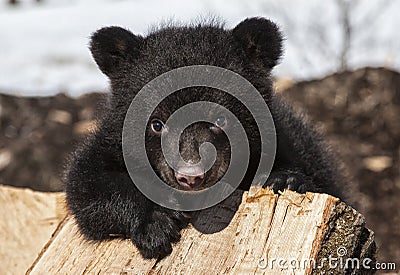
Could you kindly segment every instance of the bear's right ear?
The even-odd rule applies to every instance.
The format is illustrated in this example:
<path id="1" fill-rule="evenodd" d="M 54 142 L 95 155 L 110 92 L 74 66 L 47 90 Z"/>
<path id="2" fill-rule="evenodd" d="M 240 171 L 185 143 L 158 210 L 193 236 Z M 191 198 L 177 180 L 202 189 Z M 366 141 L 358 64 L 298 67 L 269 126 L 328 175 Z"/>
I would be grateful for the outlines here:
<path id="1" fill-rule="evenodd" d="M 111 26 L 103 28 L 95 32 L 91 37 L 90 46 L 90 50 L 95 61 L 102 72 L 109 77 L 112 78 L 114 73 L 119 71 L 121 67 L 129 61 L 135 59 L 139 56 L 141 47 L 143 43 L 143 38 L 135 35 L 129 31 L 120 27 Z"/>
<path id="2" fill-rule="evenodd" d="M 271 21 L 267 19 L 259 17 L 254 18 L 247 18 L 236 26 L 232 32 L 234 38 L 246 55 L 249 62 L 257 63 L 261 62 L 261 64 L 271 70 L 278 62 L 282 54 L 282 35 L 277 25 Z"/>

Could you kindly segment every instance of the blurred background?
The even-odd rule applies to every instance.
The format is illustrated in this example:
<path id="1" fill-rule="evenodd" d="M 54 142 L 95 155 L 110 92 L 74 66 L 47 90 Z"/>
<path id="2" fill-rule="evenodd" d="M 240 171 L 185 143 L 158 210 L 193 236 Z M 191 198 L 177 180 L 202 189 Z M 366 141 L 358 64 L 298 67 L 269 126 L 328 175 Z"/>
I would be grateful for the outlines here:
<path id="1" fill-rule="evenodd" d="M 97 68 L 87 47 L 90 34 L 103 26 L 116 25 L 128 28 L 135 33 L 144 35 L 161 21 L 189 22 L 197 18 L 216 16 L 225 21 L 227 29 L 233 27 L 246 17 L 259 16 L 268 17 L 279 24 L 285 35 L 285 56 L 274 72 L 276 90 L 291 102 L 299 110 L 307 114 L 309 118 L 327 137 L 340 159 L 348 179 L 351 204 L 366 217 L 367 226 L 375 232 L 378 246 L 378 260 L 382 262 L 395 262 L 400 266 L 400 76 L 400 40 L 398 28 L 400 24 L 400 1 L 392 0 L 233 0 L 171 1 L 153 0 L 118 1 L 102 0 L 0 0 L 0 184 L 31 188 L 38 191 L 53 192 L 63 190 L 60 178 L 66 156 L 79 141 L 94 129 L 94 118 L 99 111 L 98 106 L 108 89 L 107 79 Z"/>

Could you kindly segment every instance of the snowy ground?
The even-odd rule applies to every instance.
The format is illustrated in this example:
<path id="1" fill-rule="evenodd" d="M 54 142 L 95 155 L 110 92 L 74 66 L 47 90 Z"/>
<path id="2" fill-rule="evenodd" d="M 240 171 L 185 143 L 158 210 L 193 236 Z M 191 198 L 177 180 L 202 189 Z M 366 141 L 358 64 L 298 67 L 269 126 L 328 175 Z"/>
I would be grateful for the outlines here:
<path id="1" fill-rule="evenodd" d="M 103 26 L 116 25 L 126 27 L 135 33 L 146 34 L 149 27 L 163 20 L 173 19 L 185 22 L 200 16 L 215 15 L 225 19 L 227 27 L 233 27 L 247 16 L 266 16 L 279 23 L 286 35 L 286 51 L 284 59 L 275 72 L 279 77 L 302 79 L 322 76 L 335 71 L 338 67 L 342 38 L 341 27 L 339 21 L 340 15 L 335 0 L 254 0 L 250 1 L 236 0 L 204 0 L 200 1 L 184 0 L 137 0 L 133 1 L 89 0 L 82 1 L 72 0 L 45 0 L 39 5 L 32 0 L 25 0 L 17 7 L 8 7 L 4 0 L 0 5 L 0 92 L 24 95 L 49 95 L 61 92 L 65 92 L 75 96 L 88 92 L 107 89 L 108 82 L 96 67 L 87 48 L 88 38 L 93 31 Z M 400 24 L 400 0 L 349 0 L 355 3 L 352 12 L 353 39 L 348 59 L 351 68 L 366 66 L 384 66 L 400 70 L 400 60 L 397 54 L 400 50 L 400 38 L 396 29 Z"/>

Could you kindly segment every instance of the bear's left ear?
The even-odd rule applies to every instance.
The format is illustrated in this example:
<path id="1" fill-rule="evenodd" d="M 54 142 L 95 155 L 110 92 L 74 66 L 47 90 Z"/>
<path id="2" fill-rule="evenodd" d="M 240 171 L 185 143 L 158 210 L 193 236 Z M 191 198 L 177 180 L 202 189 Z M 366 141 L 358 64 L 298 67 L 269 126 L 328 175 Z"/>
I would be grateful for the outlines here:
<path id="1" fill-rule="evenodd" d="M 269 20 L 264 18 L 248 18 L 241 22 L 233 29 L 232 34 L 235 40 L 243 50 L 250 62 L 262 62 L 263 65 L 270 69 L 277 65 L 282 54 L 282 36 L 277 25 Z"/>
<path id="2" fill-rule="evenodd" d="M 122 28 L 113 26 L 114 27 L 106 27 L 97 31 L 91 36 L 90 47 L 91 53 L 101 71 L 110 78 L 112 78 L 113 74 L 119 71 L 124 64 L 129 61 L 135 59 L 139 56 L 141 47 L 143 43 L 143 38 L 135 35 L 129 31 Z"/>

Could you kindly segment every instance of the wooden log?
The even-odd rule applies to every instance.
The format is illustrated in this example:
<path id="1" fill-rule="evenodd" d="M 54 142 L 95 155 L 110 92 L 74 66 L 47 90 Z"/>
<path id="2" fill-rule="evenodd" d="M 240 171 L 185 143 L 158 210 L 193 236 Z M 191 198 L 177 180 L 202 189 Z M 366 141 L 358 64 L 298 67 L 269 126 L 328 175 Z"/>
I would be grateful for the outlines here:
<path id="1" fill-rule="evenodd" d="M 1 234 L 0 257 L 0 274 L 23 274 L 31 265 L 36 258 L 43 247 L 48 241 L 52 234 L 66 214 L 65 210 L 58 208 L 61 204 L 57 202 L 63 200 L 64 196 L 62 193 L 50 193 L 36 192 L 29 189 L 0 185 L 0 230 Z"/>
<path id="2" fill-rule="evenodd" d="M 372 232 L 366 229 L 363 217 L 353 209 L 335 198 L 325 194 L 308 193 L 303 195 L 290 191 L 284 191 L 279 197 L 268 190 L 252 187 L 249 192 L 237 191 L 217 206 L 194 213 L 192 219 L 192 225 L 183 231 L 181 241 L 174 246 L 172 254 L 161 260 L 144 260 L 129 240 L 116 239 L 102 242 L 86 241 L 81 235 L 73 218 L 69 217 L 62 222 L 51 239 L 27 273 L 32 274 L 249 274 L 342 274 L 344 269 L 339 265 L 335 268 L 321 263 L 323 258 L 342 256 L 342 260 L 346 258 L 359 258 L 360 261 L 371 257 L 372 265 L 375 258 L 375 245 Z M 361 268 L 347 269 L 348 274 L 373 273 Z"/>

